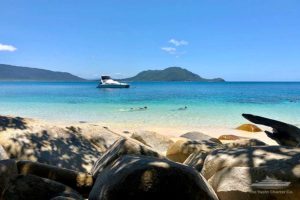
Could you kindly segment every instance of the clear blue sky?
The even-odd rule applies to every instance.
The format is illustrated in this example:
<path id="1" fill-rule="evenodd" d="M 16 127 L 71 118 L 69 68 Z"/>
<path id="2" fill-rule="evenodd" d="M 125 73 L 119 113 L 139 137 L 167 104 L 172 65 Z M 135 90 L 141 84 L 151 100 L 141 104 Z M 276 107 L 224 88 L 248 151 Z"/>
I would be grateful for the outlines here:
<path id="1" fill-rule="evenodd" d="M 161 69 L 170 66 L 181 66 L 208 78 L 217 77 L 222 77 L 227 80 L 238 81 L 259 80 L 300 81 L 300 0 L 177 0 L 50 0 L 0 0 L 0 63 L 43 68 L 58 71 L 66 71 L 83 77 L 94 78 L 102 74 L 109 74 L 116 77 L 131 76 L 142 70 L 149 69 Z"/>

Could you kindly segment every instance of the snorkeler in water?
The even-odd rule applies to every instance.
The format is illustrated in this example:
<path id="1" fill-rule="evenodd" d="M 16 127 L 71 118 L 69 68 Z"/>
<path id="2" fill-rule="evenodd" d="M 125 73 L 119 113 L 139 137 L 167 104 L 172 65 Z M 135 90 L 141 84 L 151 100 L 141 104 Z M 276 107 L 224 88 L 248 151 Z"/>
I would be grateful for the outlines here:
<path id="1" fill-rule="evenodd" d="M 183 110 L 187 110 L 187 106 L 186 106 L 176 109 L 182 111 Z"/>
<path id="2" fill-rule="evenodd" d="M 131 108 L 127 111 L 143 111 L 148 109 L 148 107 L 146 106 L 142 107 L 136 108 Z"/>

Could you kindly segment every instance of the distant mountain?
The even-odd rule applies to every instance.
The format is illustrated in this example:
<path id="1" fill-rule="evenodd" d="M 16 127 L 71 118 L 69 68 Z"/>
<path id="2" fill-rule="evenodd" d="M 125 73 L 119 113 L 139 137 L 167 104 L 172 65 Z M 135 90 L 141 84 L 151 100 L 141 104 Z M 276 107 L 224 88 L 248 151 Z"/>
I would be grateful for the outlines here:
<path id="1" fill-rule="evenodd" d="M 139 73 L 135 76 L 130 78 L 122 79 L 122 81 L 186 81 L 205 82 L 224 82 L 225 80 L 221 78 L 207 79 L 200 76 L 185 69 L 178 67 L 170 67 L 163 70 L 151 70 L 143 71 Z"/>
<path id="2" fill-rule="evenodd" d="M 85 79 L 76 76 L 66 72 L 56 72 L 48 70 L 40 69 L 36 68 L 24 67 L 9 65 L 4 64 L 0 64 L 0 81 L 85 81 Z"/>

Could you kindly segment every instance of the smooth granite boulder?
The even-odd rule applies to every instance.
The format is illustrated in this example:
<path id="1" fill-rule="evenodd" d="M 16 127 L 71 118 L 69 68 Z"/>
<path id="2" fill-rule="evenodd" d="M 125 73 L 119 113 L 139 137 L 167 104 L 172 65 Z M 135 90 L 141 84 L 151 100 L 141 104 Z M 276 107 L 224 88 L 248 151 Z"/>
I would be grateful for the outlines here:
<path id="1" fill-rule="evenodd" d="M 197 141 L 193 141 L 185 139 L 181 140 L 178 140 L 168 148 L 166 155 L 167 158 L 175 162 L 179 162 L 182 163 L 188 158 L 190 154 L 203 152 L 208 153 L 216 149 L 225 147 L 221 144 L 217 143 L 207 140 Z"/>
<path id="2" fill-rule="evenodd" d="M 244 124 L 240 126 L 235 129 L 249 132 L 262 132 L 262 130 L 260 128 L 253 124 Z"/>
<path id="3" fill-rule="evenodd" d="M 253 146 L 263 146 L 267 145 L 267 144 L 257 139 L 250 138 L 233 135 L 221 135 L 218 139 L 228 148 L 246 147 Z"/>
<path id="4" fill-rule="evenodd" d="M 123 138 L 118 140 L 112 145 L 110 147 L 96 162 L 92 169 L 92 176 L 97 179 L 98 174 L 114 161 L 120 157 L 124 155 L 142 155 L 156 157 L 162 158 L 164 156 L 162 156 L 153 149 L 135 140 L 128 138 L 127 139 Z"/>
<path id="5" fill-rule="evenodd" d="M 78 200 L 83 199 L 78 193 L 71 188 L 60 183 L 47 179 L 32 175 L 19 175 L 10 180 L 7 188 L 3 191 L 1 199 L 4 200 L 49 200 L 56 197 L 61 196 L 72 197 Z"/>
<path id="6" fill-rule="evenodd" d="M 260 146 L 265 146 L 267 145 L 263 142 L 256 139 L 246 138 L 239 137 L 239 139 L 233 140 L 228 140 L 222 141 L 224 148 L 234 148 L 241 147 Z M 188 158 L 183 163 L 189 166 L 194 167 L 197 171 L 201 172 L 202 168 L 203 168 L 204 162 L 209 152 L 205 152 L 201 151 L 203 152 L 197 152 L 190 154 Z"/>
<path id="7" fill-rule="evenodd" d="M 242 139 L 234 140 L 230 140 L 222 141 L 224 145 L 228 148 L 246 147 L 255 146 L 266 146 L 267 144 L 257 139 L 247 138 L 240 138 Z"/>
<path id="8" fill-rule="evenodd" d="M 237 140 L 242 138 L 242 137 L 234 135 L 222 135 L 217 138 L 222 142 L 222 140 Z"/>
<path id="9" fill-rule="evenodd" d="M 16 161 L 12 159 L 7 159 L 9 160 L 1 160 L 0 163 L 0 195 L 3 191 L 8 185 L 10 178 L 16 176 L 18 174 L 17 165 Z"/>
<path id="10" fill-rule="evenodd" d="M 209 141 L 217 143 L 222 144 L 218 139 L 205 134 L 200 132 L 189 132 L 187 133 L 186 133 L 180 136 L 181 137 L 186 138 L 193 141 L 200 141 L 198 142 L 205 141 Z"/>
<path id="11" fill-rule="evenodd" d="M 6 151 L 10 158 L 13 158 L 19 160 L 28 160 L 52 165 L 78 171 L 89 172 L 97 159 L 102 153 L 87 139 L 79 133 L 74 132 L 70 129 L 66 130 L 61 128 L 53 127 L 52 129 L 40 131 L 40 132 L 21 131 L 19 130 L 12 134 L 0 134 L 0 143 Z"/>
<path id="12" fill-rule="evenodd" d="M 140 138 L 141 138 L 141 140 L 140 142 L 144 143 L 150 146 L 158 152 L 164 155 L 170 145 L 174 143 L 169 137 L 159 134 L 155 132 L 149 131 L 137 131 L 139 132 L 134 132 L 131 137 Z M 145 142 L 142 142 L 143 141 Z"/>
<path id="13" fill-rule="evenodd" d="M 155 157 L 139 156 L 128 156 L 128 155 L 119 158 L 108 166 L 100 173 L 90 194 L 89 200 L 119 200 L 123 199 L 134 200 L 174 199 L 187 200 L 216 200 L 218 199 L 215 193 L 204 178 L 192 168 L 163 159 L 153 158 Z"/>
<path id="14" fill-rule="evenodd" d="M 45 178 L 59 182 L 68 186 L 79 192 L 82 196 L 87 197 L 92 188 L 93 184 L 93 177 L 87 173 L 79 172 L 72 170 L 61 168 L 54 166 L 35 162 L 27 161 L 18 161 L 17 165 L 19 173 L 20 174 L 27 175 L 32 174 L 30 175 L 35 175 L 40 177 Z"/>
<path id="15" fill-rule="evenodd" d="M 282 162 L 277 165 L 270 165 L 262 167 L 241 167 L 225 168 L 219 171 L 214 175 L 208 181 L 212 186 L 216 192 L 220 200 L 241 200 L 239 199 L 248 200 L 296 200 L 300 199 L 300 165 L 294 166 L 287 163 Z"/>
<path id="16" fill-rule="evenodd" d="M 211 178 L 216 173 L 224 168 L 229 167 L 229 168 L 236 167 L 254 167 L 282 165 L 286 163 L 292 166 L 296 166 L 300 165 L 300 148 L 287 147 L 279 146 L 256 146 L 254 147 L 241 148 L 225 149 L 221 149 L 213 151 L 206 157 L 201 173 L 207 179 Z"/>
<path id="17" fill-rule="evenodd" d="M 134 133 L 129 137 L 132 139 L 136 140 L 149 147 L 152 147 L 148 144 L 147 143 L 141 136 Z"/>
<path id="18" fill-rule="evenodd" d="M 183 164 L 187 165 L 194 168 L 199 172 L 201 172 L 202 168 L 203 168 L 204 162 L 208 154 L 209 153 L 202 152 L 198 152 L 200 153 L 194 153 L 190 154 L 190 156 L 185 160 Z"/>

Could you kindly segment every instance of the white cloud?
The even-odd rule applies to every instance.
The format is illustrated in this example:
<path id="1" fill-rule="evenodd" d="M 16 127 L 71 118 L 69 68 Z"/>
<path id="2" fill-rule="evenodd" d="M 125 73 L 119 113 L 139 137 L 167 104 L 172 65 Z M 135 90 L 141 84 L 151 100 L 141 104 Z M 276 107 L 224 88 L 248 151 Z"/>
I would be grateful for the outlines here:
<path id="1" fill-rule="evenodd" d="M 183 40 L 170 39 L 169 42 L 170 43 L 176 46 L 184 46 L 189 44 L 187 41 Z"/>
<path id="2" fill-rule="evenodd" d="M 7 51 L 12 52 L 17 50 L 17 48 L 11 45 L 7 45 L 3 44 L 0 43 L 0 51 Z"/>
<path id="3" fill-rule="evenodd" d="M 162 47 L 161 49 L 166 52 L 170 54 L 176 54 L 177 49 L 173 47 Z"/>

